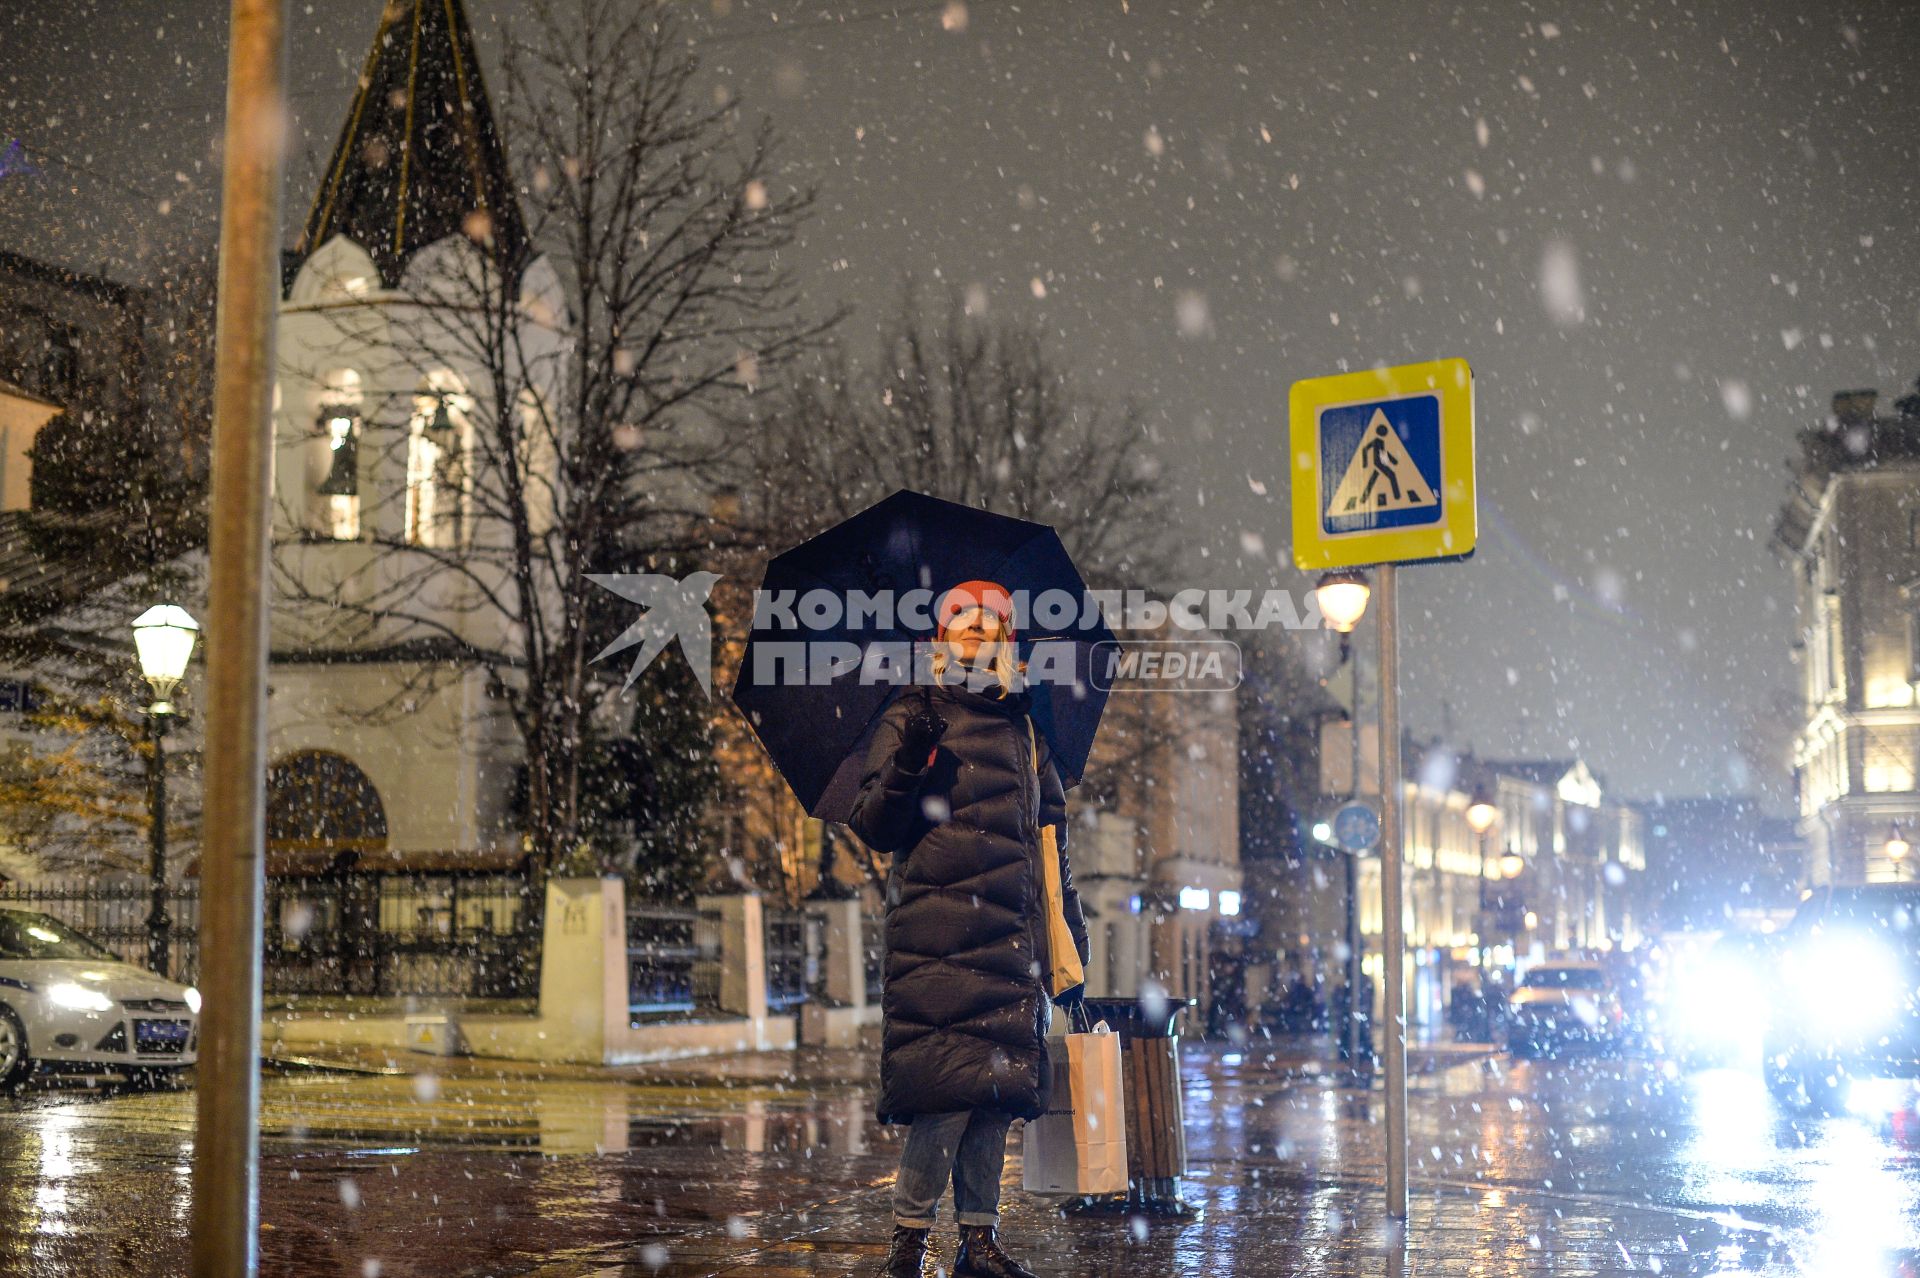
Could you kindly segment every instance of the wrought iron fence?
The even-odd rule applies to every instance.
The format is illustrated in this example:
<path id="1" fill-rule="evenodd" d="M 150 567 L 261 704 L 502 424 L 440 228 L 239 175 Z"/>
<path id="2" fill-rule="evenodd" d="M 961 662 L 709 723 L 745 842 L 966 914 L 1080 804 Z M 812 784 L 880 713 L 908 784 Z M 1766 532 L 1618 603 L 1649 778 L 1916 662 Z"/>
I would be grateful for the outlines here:
<path id="1" fill-rule="evenodd" d="M 146 968 L 149 960 L 150 889 L 145 882 L 56 879 L 21 883 L 0 883 L 0 907 L 43 913 L 83 933 L 132 964 Z M 172 978 L 190 984 L 198 978 L 199 883 L 191 881 L 169 891 L 166 910 L 171 918 L 168 973 Z"/>
<path id="2" fill-rule="evenodd" d="M 790 1010 L 805 1001 L 820 978 L 821 966 L 819 957 L 823 930 L 818 919 L 803 912 L 767 911 L 764 916 L 768 1008 L 778 1011 Z"/>
<path id="3" fill-rule="evenodd" d="M 719 1009 L 721 974 L 721 924 L 717 911 L 629 900 L 626 907 L 629 1001 L 630 1015 L 638 1017 L 707 1012 Z"/>
<path id="4" fill-rule="evenodd" d="M 264 947 L 265 993 L 277 995 L 330 994 L 525 999 L 538 992 L 540 937 L 525 877 L 500 874 L 344 874 L 303 878 L 274 878 L 267 883 Z"/>
<path id="5" fill-rule="evenodd" d="M 877 1003 L 881 1000 L 885 958 L 884 913 L 869 912 L 862 915 L 862 940 L 868 1003 Z"/>

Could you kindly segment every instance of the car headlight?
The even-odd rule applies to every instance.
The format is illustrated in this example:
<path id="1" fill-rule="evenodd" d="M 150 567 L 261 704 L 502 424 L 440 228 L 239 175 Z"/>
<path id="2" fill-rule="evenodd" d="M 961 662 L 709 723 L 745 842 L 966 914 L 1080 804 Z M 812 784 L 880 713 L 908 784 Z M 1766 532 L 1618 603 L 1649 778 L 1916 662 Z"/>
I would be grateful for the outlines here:
<path id="1" fill-rule="evenodd" d="M 1701 957 L 1681 967 L 1676 975 L 1669 1028 L 1678 1037 L 1700 1043 L 1736 1046 L 1756 1035 L 1768 1012 L 1771 992 L 1752 966 L 1731 955 L 1720 954 Z"/>
<path id="2" fill-rule="evenodd" d="M 197 988 L 189 987 L 184 991 L 183 998 L 190 1012 L 196 1016 L 200 1013 L 202 1005 L 202 997 Z"/>
<path id="3" fill-rule="evenodd" d="M 72 983 L 63 983 L 50 986 L 46 992 L 46 998 L 56 1006 L 67 1010 L 97 1012 L 110 1011 L 114 1006 L 114 1001 L 98 990 Z"/>
<path id="4" fill-rule="evenodd" d="M 1818 1030 L 1828 1033 L 1860 1032 L 1881 1025 L 1898 1014 L 1903 996 L 1900 961 L 1885 946 L 1865 936 L 1830 935 L 1817 937 L 1790 958 L 1790 973 L 1802 1012 Z"/>

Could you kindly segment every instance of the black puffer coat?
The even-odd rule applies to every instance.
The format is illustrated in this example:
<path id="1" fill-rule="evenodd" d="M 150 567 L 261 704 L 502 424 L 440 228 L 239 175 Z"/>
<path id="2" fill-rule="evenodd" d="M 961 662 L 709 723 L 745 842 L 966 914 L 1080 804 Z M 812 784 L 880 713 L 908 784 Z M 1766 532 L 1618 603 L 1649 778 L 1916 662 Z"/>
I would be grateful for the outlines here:
<path id="1" fill-rule="evenodd" d="M 1085 920 L 1067 863 L 1064 793 L 1043 734 L 1030 738 L 1025 695 L 993 696 L 959 686 L 933 687 L 932 710 L 948 724 L 932 762 L 917 773 L 905 772 L 894 761 L 906 721 L 920 707 L 920 693 L 912 690 L 889 706 L 871 741 L 864 781 L 849 824 L 873 849 L 893 854 L 887 887 L 884 1029 L 878 1114 L 882 1122 L 909 1122 L 914 1115 L 987 1108 L 1031 1119 L 1046 1105 L 1047 956 L 1038 828 L 1052 824 L 1060 846 L 1063 910 L 1083 963 L 1089 959 Z M 1036 777 L 1030 739 L 1037 740 L 1041 766 Z"/>

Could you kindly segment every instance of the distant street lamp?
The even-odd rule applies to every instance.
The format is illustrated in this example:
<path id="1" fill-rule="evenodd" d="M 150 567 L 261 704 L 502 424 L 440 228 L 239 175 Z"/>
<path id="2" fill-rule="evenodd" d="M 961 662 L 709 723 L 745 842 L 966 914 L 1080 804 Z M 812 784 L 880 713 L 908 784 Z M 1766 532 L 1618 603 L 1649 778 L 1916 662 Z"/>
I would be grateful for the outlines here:
<path id="1" fill-rule="evenodd" d="M 1910 850 L 1910 844 L 1904 836 L 1898 822 L 1894 821 L 1890 826 L 1888 836 L 1883 846 L 1884 853 L 1888 859 L 1898 862 L 1907 856 Z"/>
<path id="2" fill-rule="evenodd" d="M 1476 836 L 1479 866 L 1477 930 L 1480 938 L 1480 970 L 1484 981 L 1491 962 L 1491 952 L 1487 887 L 1487 835 L 1499 818 L 1499 811 L 1493 796 L 1484 784 L 1476 788 L 1465 813 L 1467 823 Z"/>
<path id="3" fill-rule="evenodd" d="M 1322 614 L 1328 625 L 1343 635 L 1350 634 L 1364 615 L 1370 596 L 1370 588 L 1365 574 L 1354 569 L 1325 573 L 1319 580 L 1314 592 Z"/>
<path id="4" fill-rule="evenodd" d="M 175 605 L 156 605 L 145 612 L 132 623 L 142 674 L 155 694 L 148 709 L 149 759 L 149 788 L 151 809 L 150 862 L 149 967 L 164 977 L 170 974 L 170 919 L 167 911 L 166 840 L 167 807 L 165 783 L 164 740 L 168 720 L 175 712 L 170 699 L 181 682 L 198 635 L 199 627 L 190 615 Z"/>
<path id="5" fill-rule="evenodd" d="M 1492 799 L 1485 789 L 1481 788 L 1476 791 L 1465 813 L 1468 824 L 1477 835 L 1484 835 L 1498 820 L 1499 812 Z"/>

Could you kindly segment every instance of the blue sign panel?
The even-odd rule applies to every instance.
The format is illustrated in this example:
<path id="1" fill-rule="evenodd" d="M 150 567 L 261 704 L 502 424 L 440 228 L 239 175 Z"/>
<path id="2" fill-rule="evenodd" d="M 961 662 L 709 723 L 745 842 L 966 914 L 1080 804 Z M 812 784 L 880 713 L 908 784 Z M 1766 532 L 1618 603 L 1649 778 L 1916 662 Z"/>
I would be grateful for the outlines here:
<path id="1" fill-rule="evenodd" d="M 1437 524 L 1443 517 L 1441 406 L 1438 394 L 1419 395 L 1325 408 L 1320 412 L 1321 492 L 1329 494 L 1321 514 L 1323 531 L 1336 534 Z"/>
<path id="2" fill-rule="evenodd" d="M 1381 832 L 1380 820 L 1376 813 L 1366 804 L 1355 802 L 1342 807 L 1331 822 L 1335 842 L 1349 853 L 1364 853 L 1377 845 Z"/>

